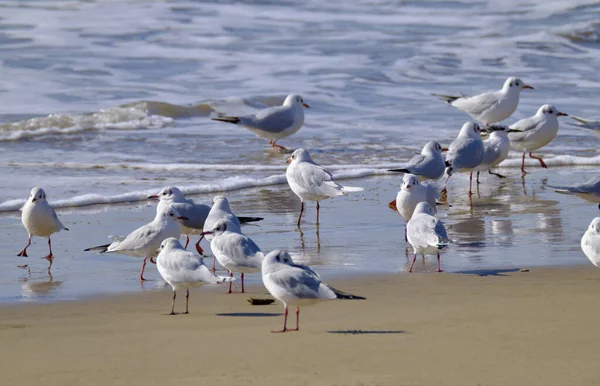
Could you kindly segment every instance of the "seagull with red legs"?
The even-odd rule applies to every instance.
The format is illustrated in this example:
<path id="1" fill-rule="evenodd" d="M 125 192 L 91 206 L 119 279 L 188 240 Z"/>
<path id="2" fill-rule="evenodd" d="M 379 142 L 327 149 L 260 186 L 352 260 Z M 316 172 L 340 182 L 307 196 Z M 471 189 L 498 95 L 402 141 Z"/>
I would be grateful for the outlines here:
<path id="1" fill-rule="evenodd" d="M 408 241 L 414 249 L 414 255 L 412 263 L 409 270 L 411 273 L 418 254 L 425 255 L 437 255 L 438 265 L 437 272 L 442 272 L 440 261 L 440 250 L 446 248 L 451 242 L 447 235 L 446 230 L 442 222 L 433 215 L 434 209 L 428 202 L 420 202 L 415 209 L 412 217 L 407 225 L 407 235 Z"/>

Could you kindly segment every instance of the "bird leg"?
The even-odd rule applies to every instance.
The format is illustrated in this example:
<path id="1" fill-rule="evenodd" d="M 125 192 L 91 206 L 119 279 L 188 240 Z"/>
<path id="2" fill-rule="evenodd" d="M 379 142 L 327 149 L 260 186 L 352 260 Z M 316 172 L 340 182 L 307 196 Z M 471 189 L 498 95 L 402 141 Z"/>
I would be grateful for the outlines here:
<path id="1" fill-rule="evenodd" d="M 200 243 L 204 237 L 204 235 L 202 235 L 198 241 L 195 246 L 199 254 L 203 256 L 203 250 L 200 246 Z M 213 266 L 213 273 L 214 271 L 214 264 Z"/>
<path id="2" fill-rule="evenodd" d="M 317 201 L 317 205 L 316 207 L 317 211 L 316 224 L 319 224 L 319 212 L 320 206 L 319 201 Z"/>
<path id="3" fill-rule="evenodd" d="M 480 183 L 479 178 L 480 174 L 479 170 L 477 173 L 477 175 L 476 182 L 478 186 Z"/>
<path id="4" fill-rule="evenodd" d="M 29 235 L 28 243 L 25 247 L 17 256 L 25 257 L 29 257 L 28 256 L 26 252 L 27 248 L 31 245 L 31 241 L 32 237 L 33 236 Z"/>
<path id="5" fill-rule="evenodd" d="M 494 175 L 500 178 L 506 178 L 506 176 L 502 175 L 501 174 L 492 172 L 491 169 L 488 169 L 488 173 L 492 175 Z"/>
<path id="6" fill-rule="evenodd" d="M 189 314 L 188 306 L 189 300 L 189 289 L 186 289 L 186 309 L 185 314 Z"/>
<path id="7" fill-rule="evenodd" d="M 473 174 L 474 173 L 470 172 L 470 186 L 469 193 L 468 193 L 470 197 L 472 194 L 472 180 Z"/>
<path id="8" fill-rule="evenodd" d="M 276 147 L 282 150 L 287 150 L 287 148 L 283 146 L 276 144 L 276 141 L 274 141 L 271 143 L 271 147 L 274 148 Z"/>
<path id="9" fill-rule="evenodd" d="M 521 170 L 523 174 L 523 175 L 527 174 L 527 173 L 524 168 L 525 164 L 525 159 L 526 153 L 523 153 L 522 158 L 522 163 Z"/>
<path id="10" fill-rule="evenodd" d="M 186 240 L 185 244 L 184 249 L 187 249 L 187 247 L 189 243 L 189 237 L 186 233 Z"/>
<path id="11" fill-rule="evenodd" d="M 440 253 L 438 252 L 437 254 L 438 268 L 436 272 L 442 272 L 440 262 Z"/>
<path id="12" fill-rule="evenodd" d="M 304 209 L 304 203 L 305 202 L 301 201 L 301 209 L 298 219 L 297 223 L 297 227 L 300 227 L 300 224 L 302 216 Z"/>
<path id="13" fill-rule="evenodd" d="M 140 281 L 142 282 L 147 280 L 143 277 L 143 276 L 145 269 L 145 268 L 147 261 L 148 257 L 144 258 L 140 274 Z"/>
<path id="14" fill-rule="evenodd" d="M 284 324 L 283 329 L 278 331 L 277 330 L 273 330 L 270 332 L 275 333 L 282 333 L 287 331 L 287 323 L 288 309 L 287 305 L 285 305 L 284 312 Z"/>
<path id="15" fill-rule="evenodd" d="M 49 261 L 48 272 L 50 272 L 50 269 L 52 265 L 54 257 L 53 254 L 51 246 L 51 240 L 49 236 L 48 238 L 49 254 L 43 257 L 45 259 Z"/>
<path id="16" fill-rule="evenodd" d="M 299 331 L 299 317 L 300 311 L 299 307 L 296 307 L 296 328 L 294 329 L 288 329 L 288 331 Z"/>
<path id="17" fill-rule="evenodd" d="M 230 279 L 229 284 L 229 288 L 227 293 L 230 294 L 232 293 L 232 282 Z M 230 278 L 233 277 L 233 274 L 230 270 L 229 272 L 229 276 Z"/>
<path id="18" fill-rule="evenodd" d="M 241 276 L 241 289 L 240 293 L 245 293 L 244 282 L 244 274 L 242 271 Z"/>
<path id="19" fill-rule="evenodd" d="M 405 242 L 408 242 L 407 235 L 407 222 L 405 222 L 404 234 L 405 238 Z"/>
<path id="20" fill-rule="evenodd" d="M 412 273 L 412 270 L 417 258 L 417 254 L 415 251 L 412 263 L 409 270 L 409 273 Z"/>
<path id="21" fill-rule="evenodd" d="M 541 157 L 539 157 L 533 156 L 532 152 L 530 152 L 529 155 L 530 158 L 537 159 L 540 163 L 540 164 L 543 168 L 547 168 L 547 166 Z"/>
<path id="22" fill-rule="evenodd" d="M 174 308 L 176 296 L 176 290 L 173 290 L 172 303 L 172 309 L 170 314 L 168 315 L 175 315 Z"/>

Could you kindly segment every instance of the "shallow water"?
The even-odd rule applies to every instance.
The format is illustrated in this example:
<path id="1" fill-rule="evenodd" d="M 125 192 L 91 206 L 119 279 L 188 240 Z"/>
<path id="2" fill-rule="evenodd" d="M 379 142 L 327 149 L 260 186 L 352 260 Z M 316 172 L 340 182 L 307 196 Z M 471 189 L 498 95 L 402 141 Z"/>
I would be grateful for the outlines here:
<path id="1" fill-rule="evenodd" d="M 468 117 L 433 97 L 429 93 L 476 93 L 499 88 L 507 76 L 517 75 L 537 89 L 523 92 L 519 108 L 507 123 L 533 114 L 543 103 L 552 103 L 566 113 L 598 120 L 600 41 L 600 3 L 588 1 L 506 1 L 424 2 L 367 0 L 348 3 L 296 2 L 88 2 L 7 1 L 0 5 L 0 149 L 0 178 L 0 225 L 6 257 L 1 275 L 3 300 L 22 299 L 19 286 L 36 281 L 14 267 L 13 242 L 26 238 L 16 212 L 35 184 L 44 188 L 73 231 L 55 236 L 68 257 L 66 267 L 57 259 L 53 284 L 30 290 L 34 297 L 64 298 L 132 288 L 131 280 L 139 262 L 125 257 L 81 256 L 73 251 L 105 241 L 107 235 L 125 233 L 150 220 L 153 210 L 143 198 L 166 185 L 176 185 L 204 200 L 225 189 L 244 213 L 255 212 L 248 202 L 258 205 L 257 209 L 285 215 L 278 222 L 247 231 L 271 247 L 298 247 L 292 225 L 296 200 L 283 184 L 286 154 L 269 151 L 266 141 L 243 129 L 208 119 L 216 112 L 241 114 L 281 102 L 287 93 L 298 92 L 310 105 L 303 129 L 280 143 L 291 148 L 306 147 L 320 164 L 327 165 L 340 177 L 371 177 L 351 184 L 397 183 L 397 178 L 378 177 L 386 167 L 400 165 L 432 138 L 448 144 Z M 509 239 L 534 224 L 529 233 L 546 241 L 535 229 L 564 229 L 548 233 L 553 250 L 527 263 L 560 264 L 572 262 L 564 251 L 576 252 L 577 238 L 595 214 L 593 206 L 568 197 L 536 192 L 546 200 L 531 206 L 517 202 L 507 204 L 495 203 L 497 190 L 482 190 L 482 199 L 493 194 L 493 202 L 483 201 L 470 212 L 449 218 L 458 232 L 473 244 L 459 247 L 469 251 L 471 257 L 452 261 L 451 270 L 470 270 L 474 265 L 513 266 L 514 256 L 495 256 L 476 235 L 507 232 Z M 542 151 L 552 169 L 526 177 L 533 190 L 543 180 L 581 182 L 597 173 L 600 158 L 595 132 L 578 128 L 564 118 L 557 138 Z M 322 248 L 336 250 L 344 262 L 358 250 L 372 255 L 371 232 L 387 237 L 375 221 L 362 231 L 368 234 L 362 247 L 347 248 L 348 218 L 368 217 L 369 211 L 340 211 L 334 227 L 321 226 Z M 399 270 L 388 263 L 366 264 L 363 257 L 355 259 L 356 270 Z M 517 174 L 518 154 L 512 154 L 502 172 Z M 535 255 L 537 240 L 517 247 L 528 256 Z M 381 256 L 392 256 L 402 244 L 396 239 Z M 498 187 L 515 195 L 521 186 L 513 182 Z M 323 269 L 339 267 L 327 257 Z M 335 208 L 351 198 L 327 202 Z M 396 233 L 397 217 L 388 222 Z M 94 203 L 112 203 L 101 207 L 85 207 Z M 40 264 L 32 263 L 33 279 Z M 380 187 L 366 196 L 382 194 Z M 306 232 L 307 244 L 315 234 Z"/>

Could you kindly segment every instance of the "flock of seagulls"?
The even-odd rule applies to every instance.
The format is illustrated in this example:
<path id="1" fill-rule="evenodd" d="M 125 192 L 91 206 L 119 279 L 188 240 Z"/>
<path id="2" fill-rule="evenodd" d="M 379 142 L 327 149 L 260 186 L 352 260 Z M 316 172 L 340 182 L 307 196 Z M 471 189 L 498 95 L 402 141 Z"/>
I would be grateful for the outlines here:
<path id="1" fill-rule="evenodd" d="M 114 237 L 111 243 L 85 249 L 92 252 L 123 254 L 143 259 L 139 280 L 144 281 L 144 271 L 148 260 L 156 265 L 161 276 L 174 289 L 170 314 L 174 314 L 177 291 L 186 290 L 185 314 L 189 312 L 189 289 L 206 284 L 229 283 L 228 293 L 232 293 L 233 273 L 240 273 L 240 292 L 245 293 L 244 275 L 261 272 L 264 285 L 272 296 L 284 304 L 284 327 L 280 332 L 299 330 L 299 307 L 333 299 L 365 299 L 338 290 L 324 283 L 316 272 L 307 266 L 295 263 L 287 251 L 277 250 L 265 254 L 256 243 L 242 232 L 242 225 L 263 220 L 259 217 L 247 217 L 234 214 L 226 197 L 216 195 L 211 206 L 197 203 L 187 198 L 177 187 L 169 186 L 147 198 L 158 201 L 155 219 L 122 237 Z M 409 271 L 413 270 L 417 255 L 436 255 L 438 262 L 437 272 L 441 272 L 440 252 L 452 244 L 443 223 L 436 217 L 438 205 L 448 205 L 446 185 L 452 174 L 470 172 L 469 198 L 472 194 L 473 172 L 477 172 L 477 184 L 481 171 L 505 178 L 491 170 L 506 159 L 511 147 L 523 152 L 522 172 L 525 176 L 524 160 L 527 153 L 545 168 L 546 164 L 541 157 L 536 157 L 531 153 L 551 142 L 558 133 L 558 117 L 567 115 L 548 104 L 541 106 L 535 115 L 507 126 L 498 123 L 512 116 L 518 105 L 522 89 L 534 89 L 518 78 L 512 77 L 506 80 L 501 90 L 468 97 L 433 94 L 482 123 L 466 122 L 447 149 L 436 141 L 427 142 L 421 152 L 403 166 L 389 171 L 404 173 L 401 188 L 391 205 L 405 220 L 405 240 L 413 247 L 414 255 Z M 300 228 L 306 201 L 316 201 L 316 222 L 319 223 L 320 200 L 364 190 L 359 187 L 344 186 L 336 182 L 329 171 L 316 163 L 304 148 L 292 152 L 287 161 L 286 179 L 292 192 L 300 198 L 302 204 L 297 223 Z M 248 116 L 219 116 L 212 119 L 245 127 L 259 136 L 269 139 L 271 148 L 286 149 L 276 141 L 298 132 L 304 122 L 304 109 L 309 107 L 300 95 L 292 94 L 287 97 L 282 106 L 269 108 Z M 22 209 L 22 222 L 29 235 L 27 246 L 18 254 L 25 257 L 33 236 L 48 238 L 49 254 L 45 257 L 49 262 L 48 273 L 54 258 L 49 237 L 56 232 L 67 230 L 47 201 L 46 193 L 36 186 Z M 581 240 L 582 250 L 595 266 L 600 266 L 600 217 L 596 217 Z M 578 195 L 588 201 L 600 203 L 600 176 L 584 184 L 554 187 L 558 193 Z M 212 269 L 205 265 L 200 243 L 206 237 L 214 256 Z M 288 306 L 296 307 L 296 329 L 287 329 Z M 191 236 L 200 236 L 194 247 L 199 255 L 187 250 Z M 228 271 L 228 276 L 215 275 L 217 262 Z M 185 246 L 178 240 L 182 233 L 186 236 Z M 437 181 L 446 176 L 444 187 Z M 487 139 L 482 139 L 482 133 L 488 133 Z"/>

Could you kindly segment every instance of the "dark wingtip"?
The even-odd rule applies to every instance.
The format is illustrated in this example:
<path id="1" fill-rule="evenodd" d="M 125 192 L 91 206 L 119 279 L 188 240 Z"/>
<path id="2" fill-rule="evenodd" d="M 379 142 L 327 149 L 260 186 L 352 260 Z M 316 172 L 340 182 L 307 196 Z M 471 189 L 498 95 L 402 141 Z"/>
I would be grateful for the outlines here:
<path id="1" fill-rule="evenodd" d="M 449 161 L 445 161 L 445 165 L 446 167 L 450 167 L 451 165 Z"/>
<path id="2" fill-rule="evenodd" d="M 410 172 L 406 169 L 389 169 L 386 171 L 393 172 L 399 172 L 404 173 L 408 173 Z"/>
<path id="3" fill-rule="evenodd" d="M 69 231 L 69 229 L 65 227 L 63 229 L 67 231 Z"/>
<path id="4" fill-rule="evenodd" d="M 243 224 L 251 222 L 256 222 L 264 220 L 264 218 L 260 217 L 248 217 L 240 216 L 238 217 L 237 217 L 240 222 L 241 223 Z"/>
<path id="5" fill-rule="evenodd" d="M 366 298 L 361 296 L 351 294 L 338 290 L 334 288 L 330 287 L 333 291 L 335 294 L 337 299 L 352 300 L 366 300 Z"/>

